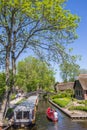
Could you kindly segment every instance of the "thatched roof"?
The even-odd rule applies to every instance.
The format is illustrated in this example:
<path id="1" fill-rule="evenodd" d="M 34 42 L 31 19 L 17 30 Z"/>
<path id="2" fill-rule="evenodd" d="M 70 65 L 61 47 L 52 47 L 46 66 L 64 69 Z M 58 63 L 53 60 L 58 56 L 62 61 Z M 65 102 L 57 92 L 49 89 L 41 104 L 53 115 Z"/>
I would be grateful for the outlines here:
<path id="1" fill-rule="evenodd" d="M 57 84 L 57 86 L 58 90 L 62 90 L 61 91 L 68 89 L 73 89 L 74 82 L 70 82 L 66 83 L 61 83 Z"/>
<path id="2" fill-rule="evenodd" d="M 87 90 L 87 74 L 80 74 L 78 78 L 79 81 L 83 89 L 83 90 Z"/>

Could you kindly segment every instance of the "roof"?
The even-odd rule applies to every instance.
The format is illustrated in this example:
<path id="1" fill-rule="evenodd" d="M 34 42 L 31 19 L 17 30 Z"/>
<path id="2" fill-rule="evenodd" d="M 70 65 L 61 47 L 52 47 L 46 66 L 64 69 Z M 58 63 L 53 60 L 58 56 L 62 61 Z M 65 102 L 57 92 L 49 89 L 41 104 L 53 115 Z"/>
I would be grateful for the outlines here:
<path id="1" fill-rule="evenodd" d="M 84 90 L 87 90 L 87 74 L 80 74 L 78 78 L 79 81 L 81 85 Z"/>
<path id="2" fill-rule="evenodd" d="M 33 109 L 34 109 L 34 108 L 36 101 L 36 100 L 38 96 L 32 96 L 30 97 L 25 101 L 17 106 L 14 110 L 15 111 L 29 111 Z"/>
<path id="3" fill-rule="evenodd" d="M 60 90 L 73 89 L 74 82 L 68 82 L 66 83 L 61 83 L 57 84 L 58 89 Z"/>
<path id="4" fill-rule="evenodd" d="M 80 83 L 80 84 L 83 89 L 83 90 L 87 90 L 87 74 L 81 74 L 77 77 L 79 78 L 74 82 L 74 89 L 76 86 L 80 87 L 77 85 L 76 84 Z"/>

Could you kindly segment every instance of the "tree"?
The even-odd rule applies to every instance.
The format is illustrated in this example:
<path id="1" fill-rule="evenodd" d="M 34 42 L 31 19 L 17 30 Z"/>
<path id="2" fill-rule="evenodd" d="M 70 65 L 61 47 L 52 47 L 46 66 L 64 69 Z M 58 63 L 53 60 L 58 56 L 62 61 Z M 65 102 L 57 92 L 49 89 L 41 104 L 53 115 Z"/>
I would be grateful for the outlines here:
<path id="1" fill-rule="evenodd" d="M 5 54 L 5 58 L 6 78 L 6 84 L 8 89 L 7 94 L 8 96 L 8 91 L 11 90 L 9 83 L 10 83 L 10 66 L 12 69 L 13 88 L 15 80 L 14 79 L 16 71 L 16 62 L 21 53 L 27 48 L 29 48 L 29 53 L 31 49 L 40 56 L 41 60 L 43 56 L 46 57 L 48 56 L 49 61 L 51 58 L 60 60 L 60 59 L 65 57 L 66 53 L 65 54 L 64 47 L 65 43 L 68 43 L 74 41 L 77 37 L 75 31 L 78 26 L 79 19 L 77 15 L 73 15 L 67 10 L 65 10 L 63 4 L 65 4 L 66 0 L 41 0 L 43 1 L 38 0 L 34 1 L 30 0 L 0 0 L 0 47 L 0 51 L 4 52 Z M 56 39 L 56 40 L 53 39 L 57 38 Z"/>
<path id="2" fill-rule="evenodd" d="M 17 82 L 16 84 L 21 88 L 26 91 L 31 91 L 36 90 L 40 88 L 44 89 L 45 88 L 50 88 L 51 86 L 52 85 L 53 85 L 55 80 L 54 76 L 54 72 L 50 69 L 46 63 L 39 60 L 33 57 L 27 57 L 29 58 L 25 58 L 24 61 L 20 61 L 18 64 L 18 69 Z"/>
<path id="3" fill-rule="evenodd" d="M 79 75 L 80 71 L 80 67 L 77 63 L 76 65 L 76 57 L 72 57 L 72 61 L 74 62 L 71 63 L 67 61 L 64 61 L 63 64 L 60 64 L 60 68 L 61 72 L 60 71 L 61 78 L 62 78 L 64 82 L 73 81 L 71 82 L 75 81 L 76 77 Z"/>
<path id="4" fill-rule="evenodd" d="M 75 29 L 77 28 L 78 24 L 78 18 L 76 15 L 72 15 L 69 11 L 65 10 L 64 10 L 63 6 L 62 6 L 65 1 L 66 0 L 54 0 L 56 1 L 50 0 L 51 1 L 47 0 L 39 1 L 40 0 L 35 1 L 25 0 L 24 1 L 22 0 L 16 1 L 18 0 L 11 1 L 13 0 L 4 1 L 6 0 L 1 0 L 0 9 L 1 13 L 0 18 L 0 27 L 2 31 L 1 30 L 0 37 L 0 42 L 6 52 L 6 80 L 8 87 L 9 85 L 9 67 L 12 60 L 12 64 L 13 74 L 15 73 L 16 66 L 15 68 L 15 63 L 17 59 L 24 50 L 24 49 L 28 47 L 35 50 L 39 50 L 40 55 L 41 54 L 41 50 L 40 48 L 44 49 L 49 50 L 48 55 L 52 56 L 54 53 L 56 58 L 60 57 L 59 56 L 59 55 L 56 56 L 56 54 L 60 54 L 61 56 L 63 52 L 63 49 L 61 49 L 61 43 L 65 42 L 67 40 L 68 43 L 76 38 Z M 54 39 L 55 36 L 57 36 L 58 42 L 53 42 L 52 39 Z M 10 62 L 10 57 L 12 57 L 12 59 Z M 50 42 L 51 40 L 52 42 L 52 43 Z M 45 37 L 45 42 L 44 40 Z M 39 38 L 40 36 L 40 40 Z"/>

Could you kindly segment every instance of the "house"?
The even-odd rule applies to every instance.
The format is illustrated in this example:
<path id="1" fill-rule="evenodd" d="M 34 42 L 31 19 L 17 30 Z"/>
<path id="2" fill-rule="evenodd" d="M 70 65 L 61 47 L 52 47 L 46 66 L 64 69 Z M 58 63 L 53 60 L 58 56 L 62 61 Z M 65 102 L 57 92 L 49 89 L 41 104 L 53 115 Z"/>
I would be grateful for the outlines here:
<path id="1" fill-rule="evenodd" d="M 63 91 L 69 89 L 73 90 L 73 88 L 74 82 L 68 82 L 66 83 L 56 83 L 54 87 L 55 88 L 56 88 L 57 93 L 59 91 Z"/>
<path id="2" fill-rule="evenodd" d="M 75 81 L 74 86 L 74 88 L 73 86 L 74 90 L 75 98 L 83 100 L 81 99 L 83 99 L 87 100 L 87 74 L 80 74 L 78 78 L 79 79 Z"/>

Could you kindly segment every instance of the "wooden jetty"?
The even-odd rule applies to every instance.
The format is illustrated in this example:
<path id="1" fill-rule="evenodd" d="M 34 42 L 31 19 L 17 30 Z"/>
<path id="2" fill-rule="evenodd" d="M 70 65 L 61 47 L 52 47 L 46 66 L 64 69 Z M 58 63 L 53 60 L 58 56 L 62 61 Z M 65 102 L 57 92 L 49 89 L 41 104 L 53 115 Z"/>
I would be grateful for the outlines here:
<path id="1" fill-rule="evenodd" d="M 23 127 L 28 126 L 34 124 L 35 124 L 35 120 L 36 110 L 36 106 L 38 102 L 38 95 L 35 95 L 31 96 L 25 101 L 19 105 L 14 109 L 14 126 L 17 127 L 15 126 L 19 127 Z"/>

